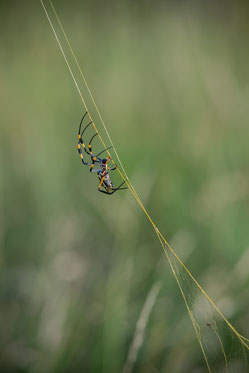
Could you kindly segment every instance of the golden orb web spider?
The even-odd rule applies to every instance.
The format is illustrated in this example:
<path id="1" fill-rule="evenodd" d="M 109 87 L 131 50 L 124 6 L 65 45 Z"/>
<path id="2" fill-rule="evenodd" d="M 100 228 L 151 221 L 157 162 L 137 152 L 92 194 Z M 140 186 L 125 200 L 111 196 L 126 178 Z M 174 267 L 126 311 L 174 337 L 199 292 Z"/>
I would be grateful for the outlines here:
<path id="1" fill-rule="evenodd" d="M 106 194 L 110 195 L 114 193 L 119 190 L 127 189 L 127 187 L 122 187 L 125 181 L 120 184 L 117 188 L 115 188 L 110 178 L 109 173 L 110 171 L 114 171 L 117 167 L 116 166 L 112 168 L 108 168 L 108 163 L 112 158 L 109 156 L 105 158 L 100 158 L 99 156 L 106 151 L 112 147 L 107 148 L 100 152 L 96 155 L 93 154 L 91 145 L 93 138 L 99 134 L 95 133 L 90 140 L 88 146 L 88 150 L 83 141 L 83 136 L 85 131 L 92 123 L 92 121 L 86 125 L 86 126 L 81 133 L 81 127 L 84 119 L 88 113 L 87 111 L 83 116 L 80 123 L 78 135 L 78 146 L 77 146 L 83 165 L 90 165 L 90 172 L 97 172 L 98 177 L 100 182 L 99 181 L 98 191 Z M 85 161 L 83 155 L 81 148 L 81 144 L 86 153 L 91 159 L 91 163 Z M 97 163 L 99 167 L 95 169 L 94 168 L 95 163 Z"/>

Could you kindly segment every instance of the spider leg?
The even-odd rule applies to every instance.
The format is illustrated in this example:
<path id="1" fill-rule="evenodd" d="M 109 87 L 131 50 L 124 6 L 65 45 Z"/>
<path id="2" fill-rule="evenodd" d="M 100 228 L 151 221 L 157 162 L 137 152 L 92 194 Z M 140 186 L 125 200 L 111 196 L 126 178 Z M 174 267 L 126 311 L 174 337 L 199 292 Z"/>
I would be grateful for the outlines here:
<path id="1" fill-rule="evenodd" d="M 109 194 L 112 194 L 118 190 L 120 190 L 129 189 L 126 187 L 121 188 L 122 186 L 126 181 L 123 181 L 118 187 L 113 189 L 113 191 Z"/>
<path id="2" fill-rule="evenodd" d="M 98 157 L 98 154 L 97 156 L 93 155 L 92 150 L 91 144 L 93 139 L 95 139 L 93 138 L 99 134 L 97 133 L 95 133 L 92 137 L 89 143 L 88 147 L 91 158 L 92 163 L 90 168 L 90 172 L 96 171 L 97 170 L 93 170 L 93 169 L 95 162 L 98 163 L 102 162 L 101 161 L 101 158 Z"/>
<path id="3" fill-rule="evenodd" d="M 99 159 L 98 161 L 94 155 L 93 157 L 91 146 L 91 142 L 93 139 L 97 134 L 97 133 L 92 137 L 88 146 L 88 151 L 85 145 L 82 137 L 85 131 L 92 123 L 92 121 L 89 123 L 87 125 L 83 130 L 81 133 L 81 127 L 85 117 L 86 116 L 88 112 L 86 112 L 83 116 L 80 123 L 78 134 L 78 143 L 77 148 L 78 146 L 78 151 L 80 155 L 82 162 L 85 165 L 91 165 L 91 168 L 93 168 L 93 164 L 96 162 L 100 163 L 99 162 Z M 91 157 L 91 163 L 85 161 L 81 150 L 81 146 L 82 144 L 83 148 L 87 154 Z"/>
<path id="4" fill-rule="evenodd" d="M 103 183 L 104 179 L 106 175 L 105 173 L 103 176 L 100 176 L 100 182 L 98 188 L 99 191 L 102 191 L 100 189 Z"/>
<path id="5" fill-rule="evenodd" d="M 92 149 L 91 145 L 92 141 L 94 138 L 94 137 L 98 135 L 98 133 L 95 133 L 92 137 L 90 141 L 88 146 L 89 152 L 92 157 L 93 153 L 92 155 Z"/>
<path id="6" fill-rule="evenodd" d="M 96 157 L 97 157 L 104 152 L 112 148 L 112 147 L 112 146 L 105 149 L 96 155 Z"/>
<path id="7" fill-rule="evenodd" d="M 112 192 L 110 193 L 104 190 L 98 189 L 99 192 L 109 195 L 114 194 Z"/>
<path id="8" fill-rule="evenodd" d="M 81 131 L 81 126 L 83 122 L 85 117 L 88 113 L 88 111 L 86 111 L 82 118 L 80 122 L 79 131 L 79 135 Z"/>
<path id="9" fill-rule="evenodd" d="M 81 131 L 81 127 L 85 117 L 88 113 L 88 111 L 86 111 L 86 112 L 83 116 L 80 122 L 79 131 L 78 130 L 78 135 L 80 135 L 81 132 L 81 135 L 80 137 L 84 136 L 83 135 L 83 134 L 88 127 L 92 122 L 91 122 L 86 126 L 82 132 L 82 134 Z"/>
<path id="10" fill-rule="evenodd" d="M 83 116 L 80 123 L 78 134 L 78 148 L 79 150 L 79 146 L 82 145 L 83 147 L 83 148 L 87 154 L 91 156 L 89 151 L 87 149 L 84 143 L 83 139 L 83 135 L 85 131 L 90 125 L 91 123 L 92 125 L 92 121 L 86 125 L 86 126 L 81 133 L 81 127 L 85 117 L 88 112 L 86 112 Z"/>
<path id="11" fill-rule="evenodd" d="M 104 177 L 102 177 L 100 184 L 98 188 L 99 191 L 105 194 L 111 195 L 117 191 L 117 190 L 121 190 L 128 189 L 127 187 L 121 188 L 121 187 L 125 182 L 124 180 L 120 185 L 118 185 L 120 186 L 111 190 L 113 191 L 109 192 L 105 191 L 106 190 L 101 190 L 100 188 L 103 182 Z"/>
<path id="12" fill-rule="evenodd" d="M 84 160 L 80 145 L 80 142 L 79 142 L 77 147 L 78 149 L 78 151 L 80 155 L 82 162 L 84 165 L 90 165 L 92 164 L 84 161 L 86 160 Z"/>
<path id="13" fill-rule="evenodd" d="M 78 137 L 79 141 L 78 139 L 78 145 L 82 145 L 84 150 L 87 154 L 91 156 L 91 153 L 87 149 L 85 145 L 82 137 L 83 133 L 85 130 L 92 122 L 90 122 L 85 128 L 82 133 L 81 135 L 79 132 Z"/>

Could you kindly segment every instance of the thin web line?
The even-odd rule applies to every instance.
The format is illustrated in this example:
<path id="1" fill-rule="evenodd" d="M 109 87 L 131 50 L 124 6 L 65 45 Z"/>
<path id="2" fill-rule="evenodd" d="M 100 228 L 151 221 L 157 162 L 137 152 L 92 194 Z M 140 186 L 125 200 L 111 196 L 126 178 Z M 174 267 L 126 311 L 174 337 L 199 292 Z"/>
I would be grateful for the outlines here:
<path id="1" fill-rule="evenodd" d="M 106 127 L 95 101 L 81 69 L 62 25 L 51 1 L 49 0 L 50 3 L 60 27 L 62 31 L 71 53 L 88 91 L 110 142 L 113 147 L 116 156 L 124 173 L 122 173 L 118 166 L 117 169 L 120 175 L 126 183 L 128 187 L 152 225 L 157 235 L 172 270 L 172 265 L 167 254 L 166 247 L 170 250 L 182 267 L 204 295 L 214 307 L 218 314 L 219 314 L 245 347 L 249 351 L 249 345 L 245 342 L 249 342 L 249 340 L 237 332 L 237 331 L 230 323 L 212 300 L 207 294 L 188 269 L 180 259 L 164 237 L 157 227 L 149 214 L 145 208 L 135 189 L 127 175 Z M 95 130 L 99 137 L 104 147 L 107 148 L 102 138 L 98 131 L 96 126 L 88 110 L 88 108 L 76 80 L 63 49 L 44 4 L 42 0 L 40 1 L 55 37 L 75 85 L 78 92 Z M 193 320 L 193 316 L 186 302 L 185 295 L 183 297 L 189 313 L 200 344 L 206 361 L 207 362 L 206 356 L 202 344 L 200 340 L 200 336 L 196 328 L 195 321 Z M 106 152 L 110 155 L 108 148 Z M 180 287 L 182 295 L 184 294 Z"/>

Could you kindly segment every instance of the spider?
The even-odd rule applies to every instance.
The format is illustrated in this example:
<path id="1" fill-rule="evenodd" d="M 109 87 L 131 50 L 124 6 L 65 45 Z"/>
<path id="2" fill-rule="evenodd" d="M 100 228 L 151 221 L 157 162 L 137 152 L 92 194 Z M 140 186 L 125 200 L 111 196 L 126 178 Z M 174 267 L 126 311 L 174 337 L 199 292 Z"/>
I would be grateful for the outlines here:
<path id="1" fill-rule="evenodd" d="M 100 182 L 99 181 L 98 191 L 106 194 L 110 195 L 114 193 L 118 190 L 123 190 L 128 188 L 126 187 L 121 188 L 125 181 L 120 184 L 116 189 L 111 180 L 109 175 L 109 171 L 113 171 L 117 168 L 116 164 L 113 168 L 108 168 L 108 162 L 113 159 L 109 156 L 103 159 L 99 157 L 99 156 L 112 147 L 107 148 L 100 152 L 96 155 L 93 154 L 91 145 L 93 138 L 99 134 L 95 133 L 90 140 L 88 147 L 88 150 L 85 145 L 83 139 L 83 135 L 85 131 L 93 121 L 86 125 L 86 126 L 81 133 L 81 127 L 84 119 L 88 113 L 87 111 L 83 116 L 80 123 L 78 135 L 78 151 L 80 155 L 83 165 L 90 165 L 90 172 L 97 172 L 98 177 Z M 88 155 L 91 159 L 91 163 L 85 161 L 81 149 L 81 144 L 84 150 Z M 98 162 L 98 168 L 94 170 L 94 164 Z"/>

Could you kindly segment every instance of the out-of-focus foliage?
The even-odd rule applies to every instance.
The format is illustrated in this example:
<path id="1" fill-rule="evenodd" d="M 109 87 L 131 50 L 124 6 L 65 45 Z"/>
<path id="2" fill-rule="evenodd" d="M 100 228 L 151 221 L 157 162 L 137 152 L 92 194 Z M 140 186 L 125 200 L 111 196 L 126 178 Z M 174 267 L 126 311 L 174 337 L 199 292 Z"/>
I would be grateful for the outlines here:
<path id="1" fill-rule="evenodd" d="M 0 182 L 0 372 L 119 372 L 123 367 L 139 315 L 151 286 L 158 280 L 161 284 L 161 290 L 153 309 L 135 368 L 135 372 L 206 372 L 206 366 L 181 296 L 152 228 L 128 191 L 119 192 L 110 197 L 97 192 L 97 177 L 82 166 L 76 149 L 78 125 L 84 110 L 61 56 L 39 2 L 18 2 L 2 3 L 0 30 L 1 133 Z M 55 5 L 78 57 L 121 158 L 138 192 L 156 223 L 208 293 L 242 334 L 249 335 L 248 317 L 249 211 L 248 139 L 249 135 L 249 62 L 247 12 L 246 3 L 212 2 L 169 3 L 159 2 L 68 2 L 55 1 Z M 95 111 L 92 112 L 96 125 L 102 130 Z M 96 142 L 95 149 L 101 151 L 101 144 Z M 116 184 L 121 180 L 115 175 Z"/>

